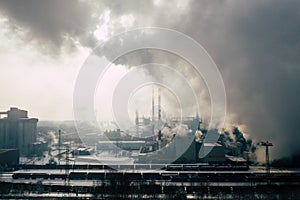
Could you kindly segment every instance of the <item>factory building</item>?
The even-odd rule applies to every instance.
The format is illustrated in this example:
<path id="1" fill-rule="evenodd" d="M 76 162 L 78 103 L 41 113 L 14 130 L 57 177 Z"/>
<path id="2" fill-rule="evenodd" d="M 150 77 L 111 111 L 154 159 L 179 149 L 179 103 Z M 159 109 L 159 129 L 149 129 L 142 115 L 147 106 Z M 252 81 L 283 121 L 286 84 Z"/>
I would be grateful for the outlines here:
<path id="1" fill-rule="evenodd" d="M 38 119 L 34 118 L 28 118 L 28 113 L 27 111 L 12 107 L 9 111 L 4 112 L 0 112 L 0 149 L 19 149 L 21 155 L 27 155 L 31 153 L 32 147 L 36 141 L 37 135 L 37 125 Z"/>
<path id="2" fill-rule="evenodd" d="M 113 150 L 117 148 L 117 147 L 122 149 L 125 150 L 129 151 L 134 150 L 140 150 L 140 149 L 145 143 L 145 141 L 113 141 L 107 140 L 109 141 L 98 141 L 97 150 Z"/>
<path id="3" fill-rule="evenodd" d="M 4 167 L 15 165 L 19 164 L 19 150 L 15 149 L 0 149 L 0 166 L 1 168 Z"/>
<path id="4" fill-rule="evenodd" d="M 199 153 L 200 158 L 202 158 L 202 161 L 205 162 L 209 163 L 216 162 L 224 162 L 226 161 L 225 152 L 225 148 L 223 145 L 216 143 L 203 143 L 203 145 Z"/>

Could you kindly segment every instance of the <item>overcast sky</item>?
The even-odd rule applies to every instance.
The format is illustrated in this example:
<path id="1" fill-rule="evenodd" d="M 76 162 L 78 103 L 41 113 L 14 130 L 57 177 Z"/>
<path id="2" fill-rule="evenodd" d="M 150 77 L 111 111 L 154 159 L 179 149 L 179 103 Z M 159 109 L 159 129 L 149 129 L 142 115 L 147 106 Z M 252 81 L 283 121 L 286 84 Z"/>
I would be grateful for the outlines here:
<path id="1" fill-rule="evenodd" d="M 288 152 L 299 152 L 300 148 L 298 144 L 300 137 L 298 125 L 300 118 L 300 1 L 296 0 L 283 1 L 279 0 L 229 0 L 220 1 L 211 0 L 137 1 L 133 0 L 119 1 L 93 1 L 59 0 L 44 1 L 36 0 L 1 0 L 0 5 L 0 53 L 1 79 L 0 90 L 1 96 L 0 110 L 6 110 L 11 106 L 15 106 L 29 110 L 30 116 L 38 117 L 42 120 L 56 120 L 73 119 L 73 91 L 78 73 L 85 60 L 98 42 L 104 42 L 113 35 L 138 27 L 151 26 L 167 28 L 182 32 L 195 40 L 205 48 L 219 68 L 224 81 L 227 97 L 227 118 L 226 124 L 236 124 L 244 127 L 250 136 L 258 140 L 270 140 L 275 144 L 274 151 L 279 155 L 284 155 Z M 188 64 L 171 55 L 148 51 L 142 51 L 119 59 L 115 65 L 116 69 L 111 69 L 105 84 L 106 90 L 114 87 L 116 83 L 131 67 L 142 63 L 153 62 L 167 63 L 184 71 Z M 202 106 L 208 105 L 207 92 L 199 90 Z M 102 119 L 110 119 L 109 108 Z M 193 79 L 192 73 L 187 71 L 186 75 Z M 106 59 L 111 59 L 108 53 Z M 207 114 L 203 108 L 203 115 Z"/>

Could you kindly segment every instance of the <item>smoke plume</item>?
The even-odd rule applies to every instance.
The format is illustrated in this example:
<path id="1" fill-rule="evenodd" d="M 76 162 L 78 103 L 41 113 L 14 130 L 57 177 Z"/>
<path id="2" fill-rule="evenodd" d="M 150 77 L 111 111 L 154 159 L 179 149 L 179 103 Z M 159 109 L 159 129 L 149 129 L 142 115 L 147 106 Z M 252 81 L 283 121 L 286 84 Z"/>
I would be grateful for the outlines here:
<path id="1" fill-rule="evenodd" d="M 82 1 L 61 0 L 46 1 L 33 0 L 25 1 L 11 0 L 0 2 L 0 12 L 7 18 L 12 30 L 28 41 L 52 46 L 59 49 L 79 45 L 92 47 L 95 17 L 106 10 L 110 10 L 110 17 L 111 21 L 125 15 L 132 15 L 135 21 L 132 27 L 156 26 L 174 29 L 182 32 L 193 38 L 203 46 L 213 58 L 220 70 L 224 80 L 226 89 L 228 106 L 227 123 L 232 124 L 241 124 L 247 127 L 247 134 L 258 140 L 270 140 L 275 145 L 272 149 L 272 157 L 277 157 L 300 151 L 297 123 L 300 119 L 300 113 L 298 109 L 300 105 L 300 70 L 299 66 L 300 60 L 299 54 L 300 50 L 300 2 L 296 0 L 282 1 L 278 0 L 228 1 L 214 1 L 208 0 L 196 1 L 134 1 L 130 0 L 125 2 L 109 1 L 93 2 L 93 6 Z M 141 51 L 119 59 L 118 62 L 131 66 L 141 63 L 157 61 L 164 61 L 180 70 L 193 80 L 193 73 L 189 71 L 186 63 L 176 66 L 180 58 L 172 58 L 172 56 L 166 56 L 158 52 Z M 109 28 L 111 34 L 124 30 L 115 23 L 112 23 L 113 27 Z M 204 93 L 201 100 L 204 105 L 209 105 L 208 95 Z M 199 84 L 199 94 L 204 89 L 203 85 Z M 111 55 L 104 55 L 109 59 Z M 115 49 L 121 44 L 116 44 Z"/>

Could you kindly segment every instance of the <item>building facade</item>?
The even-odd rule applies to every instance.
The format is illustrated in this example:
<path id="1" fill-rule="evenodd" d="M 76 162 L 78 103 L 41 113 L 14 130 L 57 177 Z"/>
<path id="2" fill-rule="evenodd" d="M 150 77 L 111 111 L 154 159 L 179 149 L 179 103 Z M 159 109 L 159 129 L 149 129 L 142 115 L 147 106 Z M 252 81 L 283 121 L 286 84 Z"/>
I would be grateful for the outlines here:
<path id="1" fill-rule="evenodd" d="M 32 148 L 34 142 L 36 142 L 37 132 L 37 125 L 38 119 L 34 118 L 28 118 L 28 112 L 24 110 L 21 110 L 17 108 L 10 108 L 10 110 L 5 112 L 0 112 L 0 149 L 19 149 L 21 155 L 25 155 L 29 154 Z"/>

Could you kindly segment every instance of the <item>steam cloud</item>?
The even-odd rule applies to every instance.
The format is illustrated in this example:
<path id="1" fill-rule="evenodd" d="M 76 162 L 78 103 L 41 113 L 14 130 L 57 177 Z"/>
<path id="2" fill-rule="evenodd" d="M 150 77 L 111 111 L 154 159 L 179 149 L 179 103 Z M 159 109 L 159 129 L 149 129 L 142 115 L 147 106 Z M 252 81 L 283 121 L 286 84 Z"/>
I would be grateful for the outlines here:
<path id="1" fill-rule="evenodd" d="M 135 18 L 135 27 L 144 26 L 155 26 L 171 28 L 182 32 L 192 37 L 205 47 L 212 57 L 221 71 L 226 87 L 228 106 L 228 114 L 227 123 L 244 124 L 250 136 L 258 140 L 271 140 L 275 145 L 272 149 L 273 157 L 279 157 L 287 154 L 300 152 L 298 128 L 297 124 L 300 119 L 300 114 L 298 110 L 300 106 L 300 70 L 299 66 L 300 60 L 299 54 L 300 50 L 300 2 L 296 0 L 281 1 L 277 0 L 262 1 L 258 0 L 248 1 L 213 1 L 209 0 L 197 1 L 128 1 L 122 3 L 115 1 L 103 1 L 94 3 L 101 13 L 105 8 L 111 10 L 111 18 L 116 18 L 125 14 L 132 14 Z M 93 28 L 94 22 L 92 6 L 82 1 L 60 0 L 46 1 L 33 0 L 25 1 L 12 0 L 0 2 L 0 10 L 3 16 L 7 17 L 13 30 L 26 30 L 25 38 L 30 41 L 34 41 L 40 44 L 46 43 L 55 48 L 65 48 L 65 45 L 76 46 L 76 41 L 85 46 L 91 46 L 93 38 L 89 30 Z M 121 58 L 118 62 L 132 66 L 140 62 L 144 63 L 164 59 L 173 64 L 181 59 L 160 56 L 154 52 L 141 51 L 132 56 Z M 183 64 L 177 67 L 193 79 L 192 75 Z M 203 94 L 204 105 L 209 105 L 207 94 Z"/>

